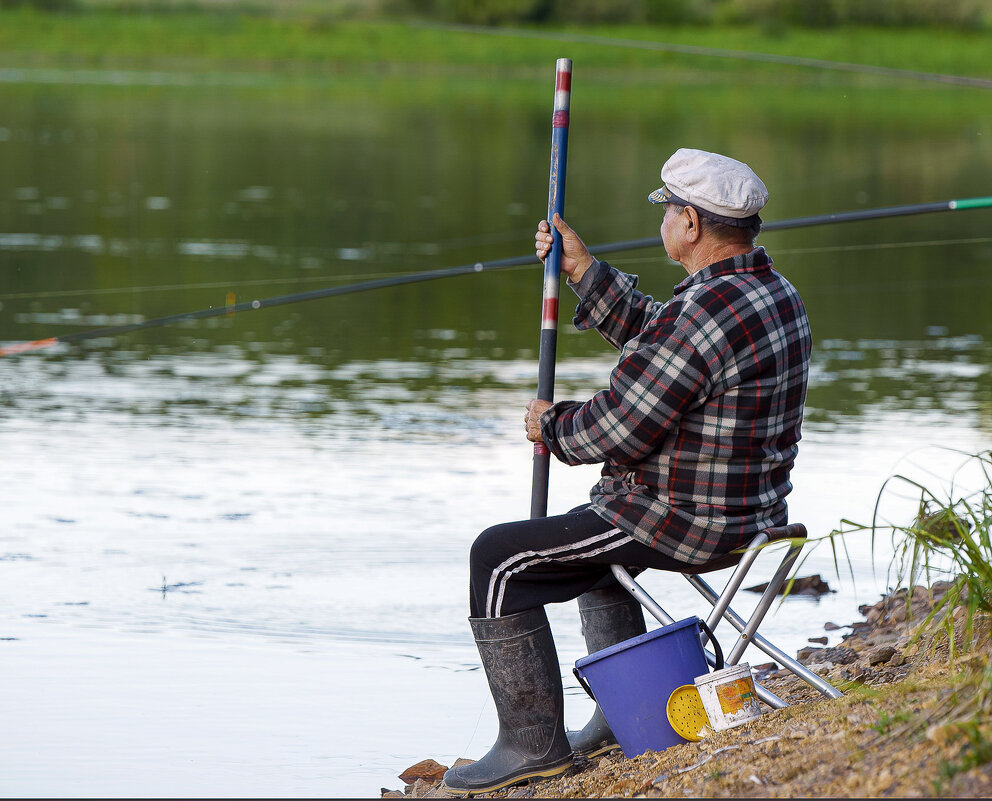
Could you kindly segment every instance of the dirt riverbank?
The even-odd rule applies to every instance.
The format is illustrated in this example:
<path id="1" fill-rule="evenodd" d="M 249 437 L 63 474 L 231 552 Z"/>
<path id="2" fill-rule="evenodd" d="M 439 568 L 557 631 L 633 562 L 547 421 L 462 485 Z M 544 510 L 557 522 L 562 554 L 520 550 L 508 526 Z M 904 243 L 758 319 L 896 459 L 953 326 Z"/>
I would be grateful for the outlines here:
<path id="1" fill-rule="evenodd" d="M 929 591 L 917 587 L 909 597 L 905 589 L 862 610 L 865 619 L 852 624 L 838 646 L 803 648 L 797 656 L 846 693 L 841 699 L 829 700 L 783 671 L 763 672 L 752 662 L 760 682 L 789 702 L 789 708 L 767 711 L 751 723 L 689 743 L 627 759 L 619 751 L 575 767 L 558 777 L 502 790 L 482 797 L 520 798 L 725 797 L 992 797 L 992 719 L 986 714 L 974 716 L 981 705 L 977 679 L 989 665 L 990 643 L 986 626 L 977 646 L 951 660 L 946 635 L 929 634 L 912 643 L 912 635 L 933 604 L 941 599 L 946 586 L 937 584 Z M 449 797 L 439 781 L 443 766 L 425 765 L 403 773 L 405 788 L 382 792 L 383 797 Z M 964 613 L 963 608 L 954 611 L 960 631 Z"/>

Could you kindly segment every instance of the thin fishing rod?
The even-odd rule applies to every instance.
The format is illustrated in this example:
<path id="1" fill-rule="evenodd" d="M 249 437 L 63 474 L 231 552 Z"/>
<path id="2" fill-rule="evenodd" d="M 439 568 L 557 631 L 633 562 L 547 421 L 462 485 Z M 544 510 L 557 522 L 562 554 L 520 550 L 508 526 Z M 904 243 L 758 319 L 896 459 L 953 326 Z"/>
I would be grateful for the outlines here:
<path id="1" fill-rule="evenodd" d="M 542 304 L 537 396 L 541 400 L 553 402 L 556 359 L 560 278 L 562 251 L 562 236 L 551 223 L 552 246 L 545 259 Z M 556 63 L 549 183 L 548 223 L 557 215 L 564 217 L 564 202 L 570 103 L 572 60 L 567 58 L 559 58 Z M 550 451 L 543 441 L 534 442 L 531 508 L 530 518 L 541 518 L 547 515 L 550 461 Z"/>
<path id="2" fill-rule="evenodd" d="M 0 347 L 0 357 L 41 349 L 61 343 L 72 343 L 97 338 L 109 337 L 144 329 L 169 325 L 180 322 L 258 310 L 288 304 L 432 280 L 531 264 L 536 261 L 536 256 L 529 255 L 408 274 L 264 299 L 260 299 L 176 314 L 128 324 L 119 325 Z"/>
<path id="3" fill-rule="evenodd" d="M 40 350 L 61 343 L 73 343 L 91 339 L 114 336 L 144 329 L 164 326 L 188 320 L 201 319 L 263 309 L 287 304 L 457 276 L 536 264 L 536 256 L 532 255 L 507 258 L 397 276 L 222 306 L 177 314 L 134 323 L 108 327 L 0 347 L 0 357 Z M 992 207 L 992 196 L 845 212 L 769 222 L 762 226 L 762 233 L 828 224 L 872 220 L 899 216 Z M 595 245 L 589 248 L 591 254 L 615 253 L 662 245 L 660 236 Z"/>
<path id="4" fill-rule="evenodd" d="M 761 227 L 761 233 L 817 226 L 827 224 L 862 221 L 947 211 L 992 207 L 992 196 L 971 198 L 853 211 L 811 216 L 763 223 Z M 588 249 L 592 254 L 618 252 L 663 245 L 661 236 L 596 245 Z"/>

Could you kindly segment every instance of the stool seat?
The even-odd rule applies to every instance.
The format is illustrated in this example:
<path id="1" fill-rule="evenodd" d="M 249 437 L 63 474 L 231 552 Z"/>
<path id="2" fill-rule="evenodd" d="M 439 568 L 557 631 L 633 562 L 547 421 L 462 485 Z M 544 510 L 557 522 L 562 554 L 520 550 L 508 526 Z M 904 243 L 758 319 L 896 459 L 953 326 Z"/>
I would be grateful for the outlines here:
<path id="1" fill-rule="evenodd" d="M 748 550 L 743 548 L 731 552 L 701 565 L 686 565 L 681 573 L 697 575 L 712 572 L 735 566 L 739 563 Z M 807 536 L 807 530 L 801 522 L 784 526 L 769 528 L 762 532 L 767 538 L 768 544 L 785 540 L 805 540 Z M 747 547 L 753 546 L 753 541 Z"/>

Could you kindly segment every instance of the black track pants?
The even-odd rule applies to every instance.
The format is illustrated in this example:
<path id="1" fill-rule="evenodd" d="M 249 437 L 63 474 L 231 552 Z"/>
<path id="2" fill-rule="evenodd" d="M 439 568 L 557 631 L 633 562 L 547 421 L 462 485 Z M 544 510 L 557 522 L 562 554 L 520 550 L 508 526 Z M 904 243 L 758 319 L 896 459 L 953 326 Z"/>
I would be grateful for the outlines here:
<path id="1" fill-rule="evenodd" d="M 683 564 L 635 540 L 600 517 L 588 504 L 564 514 L 496 525 L 482 532 L 472 545 L 470 567 L 470 605 L 472 618 L 497 617 L 509 615 L 546 604 L 569 601 L 592 589 L 600 589 L 616 582 L 609 565 L 616 564 L 631 568 L 650 568 L 679 572 Z"/>

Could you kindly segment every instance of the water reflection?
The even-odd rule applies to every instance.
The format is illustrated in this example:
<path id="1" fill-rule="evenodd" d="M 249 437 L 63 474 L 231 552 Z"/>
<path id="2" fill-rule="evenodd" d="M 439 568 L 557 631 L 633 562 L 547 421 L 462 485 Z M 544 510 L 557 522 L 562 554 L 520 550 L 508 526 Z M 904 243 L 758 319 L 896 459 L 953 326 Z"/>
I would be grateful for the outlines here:
<path id="1" fill-rule="evenodd" d="M 932 339 L 913 341 L 885 340 L 880 341 L 866 340 L 859 341 L 829 340 L 819 343 L 813 365 L 813 376 L 809 399 L 808 420 L 838 423 L 837 414 L 852 417 L 882 410 L 938 410 L 950 414 L 976 415 L 976 427 L 987 430 L 992 398 L 992 344 L 977 334 L 957 337 L 944 336 L 946 329 L 934 326 Z"/>
<path id="2" fill-rule="evenodd" d="M 272 416 L 290 419 L 346 413 L 378 417 L 377 424 L 392 429 L 405 414 L 403 407 L 417 410 L 405 416 L 423 420 L 425 409 L 483 411 L 502 395 L 526 396 L 532 389 L 534 360 L 486 358 L 486 344 L 454 349 L 434 331 L 421 331 L 418 360 L 393 359 L 341 361 L 325 353 L 277 353 L 235 345 L 181 355 L 149 349 L 121 350 L 111 345 L 82 357 L 67 345 L 56 356 L 30 356 L 7 360 L 2 369 L 10 379 L 0 395 L 2 408 L 73 410 L 74 415 L 99 414 L 118 407 L 140 415 Z M 807 422 L 836 425 L 879 410 L 937 410 L 951 414 L 979 415 L 975 426 L 985 428 L 992 395 L 991 344 L 978 335 L 939 336 L 917 341 L 832 339 L 819 342 L 814 351 L 807 411 Z M 612 353 L 563 359 L 556 380 L 559 396 L 587 397 L 603 385 L 614 362 Z M 64 310 L 60 320 L 81 325 L 81 316 Z"/>
<path id="3" fill-rule="evenodd" d="M 541 272 L 537 265 L 155 329 L 0 360 L 0 484 L 5 490 L 0 537 L 0 591 L 5 609 L 3 684 L 20 690 L 5 712 L 20 741 L 3 743 L 12 793 L 194 792 L 369 795 L 416 759 L 469 756 L 493 740 L 482 678 L 464 620 L 468 547 L 476 531 L 528 509 L 531 448 L 522 437 L 521 410 L 535 387 Z M 547 93 L 529 83 L 352 78 L 286 87 L 132 80 L 11 75 L 0 69 L 0 154 L 7 178 L 0 192 L 0 342 L 14 342 L 229 303 L 391 274 L 525 253 L 546 195 Z M 808 411 L 791 504 L 795 518 L 824 535 L 844 517 L 868 519 L 883 479 L 900 469 L 940 482 L 961 457 L 933 444 L 974 451 L 992 441 L 987 215 L 965 212 L 940 218 L 769 234 L 764 243 L 807 301 L 816 341 Z M 590 243 L 654 235 L 659 220 L 644 200 L 666 155 L 683 144 L 728 151 L 752 163 L 774 191 L 768 219 L 981 194 L 990 165 L 988 108 L 968 91 L 815 82 L 773 87 L 591 86 L 574 97 L 568 210 Z M 844 625 L 886 584 L 885 565 L 862 539 L 851 541 L 854 582 L 840 576 L 837 595 L 782 607 L 766 633 L 787 650 L 798 648 L 828 620 Z M 602 386 L 616 358 L 595 335 L 571 332 L 565 302 L 557 396 L 585 397 Z M 655 297 L 665 298 L 682 276 L 660 253 L 615 254 Z M 596 469 L 552 467 L 550 510 L 564 511 L 587 497 Z M 564 666 L 582 653 L 575 609 L 551 610 Z M 143 752 L 121 732 L 149 734 L 148 719 L 162 722 L 155 755 Z M 675 610 L 693 611 L 691 594 L 659 579 Z M 832 556 L 817 550 L 804 567 L 834 580 Z M 570 682 L 570 725 L 586 717 L 583 694 Z M 752 121 L 728 138 L 726 118 Z M 207 723 L 235 720 L 237 737 Z M 891 514 L 913 508 L 904 497 Z"/>

